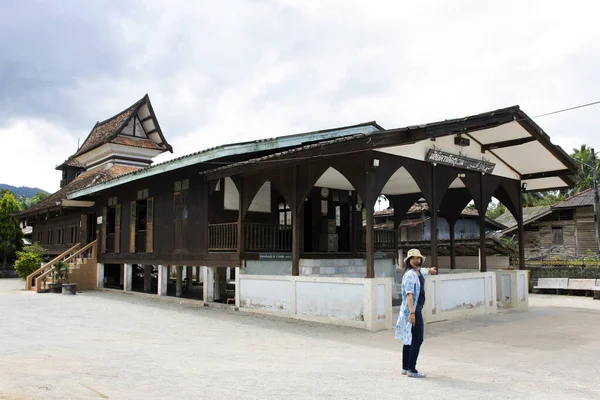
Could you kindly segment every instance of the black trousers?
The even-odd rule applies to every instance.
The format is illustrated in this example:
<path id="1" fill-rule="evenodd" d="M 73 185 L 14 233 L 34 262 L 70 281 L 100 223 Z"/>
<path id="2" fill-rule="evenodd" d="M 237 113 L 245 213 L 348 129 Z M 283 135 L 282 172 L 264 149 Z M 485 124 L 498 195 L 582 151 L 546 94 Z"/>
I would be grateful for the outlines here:
<path id="1" fill-rule="evenodd" d="M 408 370 L 411 371 L 416 370 L 416 365 L 421 345 L 423 341 L 424 333 L 424 323 L 421 310 L 415 310 L 415 324 L 411 329 L 412 337 L 412 341 L 411 345 L 403 345 L 403 358 L 402 362 L 404 370 Z"/>

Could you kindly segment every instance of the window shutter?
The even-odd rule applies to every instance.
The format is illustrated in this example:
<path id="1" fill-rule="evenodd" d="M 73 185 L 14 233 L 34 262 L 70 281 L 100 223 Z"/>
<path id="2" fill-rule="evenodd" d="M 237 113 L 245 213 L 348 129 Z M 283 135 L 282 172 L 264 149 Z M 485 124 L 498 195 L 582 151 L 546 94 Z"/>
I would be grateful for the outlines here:
<path id="1" fill-rule="evenodd" d="M 121 205 L 117 203 L 115 210 L 115 243 L 114 245 L 115 253 L 120 253 L 120 236 L 121 214 Z"/>
<path id="2" fill-rule="evenodd" d="M 135 230 L 136 226 L 136 213 L 137 215 L 136 206 L 136 201 L 131 201 L 130 206 L 130 245 L 129 252 L 131 253 L 135 253 L 135 238 L 136 234 Z"/>
<path id="3" fill-rule="evenodd" d="M 107 248 L 106 243 L 106 233 L 107 213 L 107 207 L 103 207 L 103 215 L 101 229 L 102 250 L 102 253 L 106 253 Z"/>
<path id="4" fill-rule="evenodd" d="M 149 197 L 147 200 L 147 217 L 146 240 L 146 253 L 153 253 L 153 198 Z"/>
<path id="5" fill-rule="evenodd" d="M 87 224 L 87 214 L 82 214 L 81 216 L 81 220 L 79 234 L 80 238 L 74 238 L 74 242 L 75 242 L 79 241 L 82 245 L 86 245 L 88 243 L 83 243 L 86 241 L 87 237 L 87 233 L 88 229 Z"/>

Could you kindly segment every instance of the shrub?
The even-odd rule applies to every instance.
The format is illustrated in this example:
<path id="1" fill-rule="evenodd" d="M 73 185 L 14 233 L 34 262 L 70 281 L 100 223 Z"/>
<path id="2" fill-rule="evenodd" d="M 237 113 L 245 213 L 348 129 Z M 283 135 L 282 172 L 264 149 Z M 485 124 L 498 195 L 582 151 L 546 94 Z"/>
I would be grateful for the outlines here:
<path id="1" fill-rule="evenodd" d="M 41 246 L 37 242 L 33 244 L 25 247 L 24 247 L 22 251 L 25 252 L 34 254 L 38 255 L 41 260 L 43 260 L 47 255 L 47 250 Z"/>
<path id="2" fill-rule="evenodd" d="M 25 280 L 29 275 L 35 271 L 40 268 L 41 258 L 39 255 L 29 252 L 24 251 L 20 252 L 17 252 L 17 260 L 15 263 L 14 267 L 17 272 L 18 276 Z"/>

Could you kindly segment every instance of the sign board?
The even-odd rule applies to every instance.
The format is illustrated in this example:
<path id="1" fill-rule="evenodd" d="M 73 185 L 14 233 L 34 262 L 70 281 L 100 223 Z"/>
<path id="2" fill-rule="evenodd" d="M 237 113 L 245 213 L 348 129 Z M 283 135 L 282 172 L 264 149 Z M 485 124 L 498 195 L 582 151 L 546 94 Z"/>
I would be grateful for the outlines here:
<path id="1" fill-rule="evenodd" d="M 102 224 L 102 220 L 103 218 L 104 217 L 101 216 L 97 217 L 97 224 L 100 225 Z"/>
<path id="2" fill-rule="evenodd" d="M 292 260 L 292 254 L 290 253 L 260 253 L 259 256 L 259 260 L 279 261 L 286 260 Z"/>
<path id="3" fill-rule="evenodd" d="M 434 163 L 437 163 L 463 169 L 472 170 L 491 174 L 495 168 L 495 164 L 486 161 L 470 158 L 464 156 L 448 153 L 435 149 L 431 149 L 427 152 L 426 161 Z"/>
<path id="4" fill-rule="evenodd" d="M 374 258 L 375 260 L 380 259 L 387 259 L 392 257 L 388 257 L 388 254 L 383 252 L 374 252 Z M 363 253 L 363 259 L 366 259 L 366 253 Z"/>

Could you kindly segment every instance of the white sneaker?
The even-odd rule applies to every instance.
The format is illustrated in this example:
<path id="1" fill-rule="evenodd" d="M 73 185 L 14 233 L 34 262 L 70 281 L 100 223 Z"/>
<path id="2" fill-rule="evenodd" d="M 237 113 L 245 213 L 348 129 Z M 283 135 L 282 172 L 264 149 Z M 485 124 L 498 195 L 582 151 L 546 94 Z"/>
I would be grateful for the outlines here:
<path id="1" fill-rule="evenodd" d="M 426 375 L 417 371 L 415 372 L 407 371 L 407 375 L 408 377 L 419 378 L 425 378 L 426 376 Z"/>
<path id="2" fill-rule="evenodd" d="M 402 369 L 401 372 L 402 375 L 407 375 L 407 373 L 408 371 L 404 369 Z"/>

